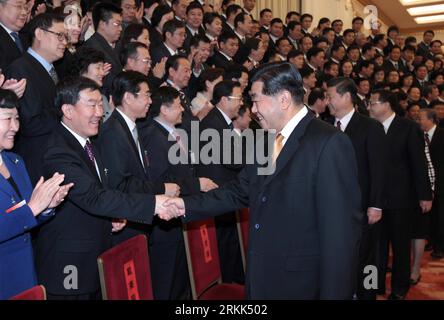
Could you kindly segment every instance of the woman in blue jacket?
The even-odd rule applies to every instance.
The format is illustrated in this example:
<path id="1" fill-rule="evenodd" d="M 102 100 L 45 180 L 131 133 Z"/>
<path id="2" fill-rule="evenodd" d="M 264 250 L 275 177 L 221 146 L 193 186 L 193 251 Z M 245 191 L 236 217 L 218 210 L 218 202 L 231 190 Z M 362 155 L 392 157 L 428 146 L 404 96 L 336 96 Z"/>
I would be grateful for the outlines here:
<path id="1" fill-rule="evenodd" d="M 34 266 L 33 254 L 31 241 L 30 230 L 51 217 L 55 213 L 52 209 L 62 202 L 72 184 L 60 186 L 64 179 L 64 175 L 57 173 L 51 178 L 45 181 L 41 178 L 33 190 L 23 159 L 11 152 L 6 151 L 14 147 L 14 138 L 19 128 L 18 105 L 18 98 L 12 91 L 0 89 L 0 299 L 7 299 L 37 284 Z"/>

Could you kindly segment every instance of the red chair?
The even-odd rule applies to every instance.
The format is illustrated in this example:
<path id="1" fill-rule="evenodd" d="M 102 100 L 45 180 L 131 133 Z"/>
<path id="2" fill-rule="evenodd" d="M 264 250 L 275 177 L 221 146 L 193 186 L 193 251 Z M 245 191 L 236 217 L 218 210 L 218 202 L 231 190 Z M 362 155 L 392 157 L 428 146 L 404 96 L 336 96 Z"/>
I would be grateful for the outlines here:
<path id="1" fill-rule="evenodd" d="M 236 214 L 237 222 L 237 229 L 239 237 L 242 260 L 243 261 L 244 271 L 246 270 L 246 256 L 248 240 L 249 226 L 249 217 L 250 213 L 248 208 L 243 208 L 245 209 L 238 210 Z"/>
<path id="2" fill-rule="evenodd" d="M 214 219 L 207 220 L 189 223 L 184 226 L 184 238 L 193 298 L 195 300 L 241 300 L 245 299 L 245 290 L 244 286 L 236 284 L 229 284 L 221 283 L 221 278 L 220 265 Z"/>
<path id="3" fill-rule="evenodd" d="M 103 300 L 153 300 L 153 296 L 148 251 L 146 235 L 138 235 L 108 250 L 99 256 L 97 260 L 98 264 L 102 291 Z"/>
<path id="4" fill-rule="evenodd" d="M 46 300 L 46 291 L 43 285 L 37 285 L 25 291 L 10 298 L 10 300 Z"/>

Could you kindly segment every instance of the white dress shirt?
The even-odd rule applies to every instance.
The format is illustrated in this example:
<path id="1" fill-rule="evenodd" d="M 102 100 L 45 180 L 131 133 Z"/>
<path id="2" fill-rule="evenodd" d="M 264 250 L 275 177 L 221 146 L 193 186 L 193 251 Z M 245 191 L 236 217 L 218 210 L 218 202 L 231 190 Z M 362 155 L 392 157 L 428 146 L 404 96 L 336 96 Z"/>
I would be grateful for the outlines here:
<path id="1" fill-rule="evenodd" d="M 132 121 L 129 117 L 118 108 L 116 108 L 117 112 L 122 116 L 131 134 L 133 135 L 133 131 L 136 127 L 136 123 Z M 142 153 L 139 139 L 136 141 L 134 141 L 137 147 L 139 155 L 139 157 L 143 167 L 144 167 L 144 165 Z"/>
<path id="2" fill-rule="evenodd" d="M 355 111 L 355 109 L 352 109 L 351 111 L 342 118 L 341 119 L 335 118 L 335 127 L 337 127 L 337 124 L 339 120 L 341 124 L 341 131 L 345 131 Z"/>
<path id="3" fill-rule="evenodd" d="M 301 108 L 301 110 L 295 115 L 293 117 L 283 128 L 280 133 L 284 138 L 281 145 L 285 146 L 285 144 L 293 131 L 300 122 L 308 113 L 308 109 L 306 108 Z"/>
<path id="4" fill-rule="evenodd" d="M 386 134 L 387 134 L 388 131 L 390 126 L 394 119 L 396 115 L 393 111 L 393 114 L 389 117 L 382 123 Z"/>

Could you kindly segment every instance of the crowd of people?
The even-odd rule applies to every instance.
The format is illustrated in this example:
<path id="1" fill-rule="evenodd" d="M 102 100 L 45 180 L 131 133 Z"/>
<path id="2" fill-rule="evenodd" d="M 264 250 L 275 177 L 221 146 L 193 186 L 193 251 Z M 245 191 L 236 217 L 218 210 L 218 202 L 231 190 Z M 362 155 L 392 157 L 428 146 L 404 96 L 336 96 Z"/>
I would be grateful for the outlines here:
<path id="1" fill-rule="evenodd" d="M 444 58 L 441 41 L 435 39 L 433 30 L 424 31 L 423 39 L 403 35 L 397 26 L 390 26 L 384 35 L 377 20 L 365 31 L 363 18 L 355 17 L 350 27 L 340 20 L 320 19 L 316 26 L 310 13 L 288 12 L 284 21 L 265 8 L 254 18 L 255 0 L 243 0 L 243 7 L 230 0 L 222 0 L 219 8 L 200 0 L 106 0 L 100 1 L 56 0 L 50 1 L 0 0 L 0 190 L 0 299 L 6 299 L 39 283 L 46 287 L 48 299 L 102 299 L 96 258 L 109 248 L 139 234 L 148 234 L 153 291 L 156 299 L 191 299 L 191 293 L 182 227 L 193 215 L 180 218 L 185 212 L 200 214 L 202 209 L 219 211 L 215 219 L 223 283 L 246 283 L 250 298 L 335 298 L 371 300 L 385 293 L 386 273 L 391 269 L 391 299 L 404 299 L 410 287 L 421 281 L 420 265 L 426 246 L 434 259 L 444 258 Z M 283 230 L 281 247 L 313 248 L 309 254 L 320 251 L 320 268 L 314 259 L 281 261 L 281 254 L 260 256 L 262 250 L 250 251 L 245 275 L 236 225 L 236 207 L 252 206 L 252 199 L 267 203 L 264 193 L 250 193 L 250 201 L 229 198 L 226 191 L 244 193 L 244 187 L 229 185 L 238 178 L 256 185 L 243 164 L 223 163 L 199 164 L 180 130 L 192 136 L 194 123 L 199 123 L 200 130 L 215 129 L 220 133 L 231 129 L 239 138 L 246 129 L 279 129 L 275 143 L 300 144 L 286 136 L 292 117 L 305 126 L 302 117 L 313 117 L 316 129 L 306 129 L 310 136 L 318 134 L 321 138 L 304 141 L 313 147 L 305 161 L 314 165 L 312 174 L 323 171 L 325 189 L 313 195 L 308 185 L 298 190 L 301 180 L 279 185 L 288 199 L 293 191 L 333 206 L 324 210 L 346 210 L 350 217 L 321 215 L 328 225 L 301 214 L 300 218 L 311 222 L 298 229 L 301 234 L 313 228 L 319 231 L 319 238 L 310 235 L 299 238 L 308 243 L 296 244 Z M 357 172 L 356 185 L 339 175 L 347 170 L 336 163 L 327 166 L 320 145 L 326 135 L 335 137 L 324 124 L 348 136 L 347 143 L 338 138 L 324 149 L 329 158 L 349 163 L 347 144 L 351 141 L 355 157 L 348 170 L 351 177 Z M 264 256 L 296 275 L 283 274 L 269 286 L 263 278 L 268 276 L 257 266 L 269 266 Z M 171 146 L 185 149 L 186 164 L 172 164 L 168 157 Z M 65 266 L 74 265 L 80 272 L 77 286 L 66 286 Z M 377 266 L 377 283 L 365 286 L 368 265 Z M 291 212 L 314 207 L 307 201 L 282 207 Z M 319 276 L 287 280 L 313 268 Z M 339 272 L 336 281 L 325 279 L 328 269 Z M 261 99 L 270 99 L 268 105 L 279 105 L 283 110 L 268 109 Z M 358 220 L 354 205 L 358 200 L 363 217 Z M 260 223 L 249 223 L 259 233 Z M 291 94 L 278 97 L 283 89 Z M 289 105 L 298 107 L 285 113 Z M 359 220 L 358 235 L 354 226 Z M 184 200 L 175 197 L 194 196 Z"/>

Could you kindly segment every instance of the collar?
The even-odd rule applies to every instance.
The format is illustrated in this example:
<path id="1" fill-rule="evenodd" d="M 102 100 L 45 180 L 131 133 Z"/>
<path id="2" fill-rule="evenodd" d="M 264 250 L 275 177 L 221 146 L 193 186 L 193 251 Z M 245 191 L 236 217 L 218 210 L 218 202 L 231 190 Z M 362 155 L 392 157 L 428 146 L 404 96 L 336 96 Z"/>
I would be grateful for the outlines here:
<path id="1" fill-rule="evenodd" d="M 155 117 L 154 120 L 158 123 L 166 130 L 167 130 L 170 135 L 174 137 L 174 134 L 173 134 L 175 130 L 175 128 L 170 126 L 167 124 L 161 121 L 159 117 Z"/>
<path id="2" fill-rule="evenodd" d="M 62 121 L 61 124 L 73 135 L 83 148 L 85 148 L 86 142 L 89 141 L 89 138 L 87 139 L 84 138 L 75 132 L 70 128 Z"/>
<path id="3" fill-rule="evenodd" d="M 171 48 L 164 42 L 164 45 L 172 56 L 175 55 L 177 55 L 178 54 L 178 50 L 174 50 Z"/>
<path id="4" fill-rule="evenodd" d="M 229 125 L 233 122 L 232 121 L 228 115 L 218 107 L 216 107 L 220 112 L 224 118 L 227 124 Z"/>
<path id="5" fill-rule="evenodd" d="M 136 123 L 131 120 L 125 113 L 118 108 L 116 108 L 117 112 L 122 116 L 125 121 L 125 122 L 131 133 L 132 133 L 135 127 L 136 127 Z"/>
<path id="6" fill-rule="evenodd" d="M 168 79 L 166 81 L 170 86 L 174 88 L 180 92 L 183 90 L 179 88 L 178 87 L 172 80 Z"/>
<path id="7" fill-rule="evenodd" d="M 330 59 L 335 63 L 339 65 L 341 63 L 339 61 L 332 57 Z"/>
<path id="8" fill-rule="evenodd" d="M 312 65 L 308 62 L 307 61 L 307 65 L 312 69 L 315 71 L 319 70 L 318 69 Z"/>
<path id="9" fill-rule="evenodd" d="M 207 33 L 205 34 L 207 38 L 211 41 L 212 41 L 216 39 L 217 38 L 210 35 Z"/>
<path id="10" fill-rule="evenodd" d="M 233 61 L 233 58 L 229 57 L 228 55 L 221 51 L 218 52 L 220 53 L 230 61 Z"/>
<path id="11" fill-rule="evenodd" d="M 15 32 L 13 31 L 5 26 L 5 25 L 0 22 L 0 26 L 3 27 L 8 34 L 11 38 L 14 42 L 15 41 L 13 37 L 11 35 L 12 32 Z"/>
<path id="12" fill-rule="evenodd" d="M 226 22 L 229 27 L 234 31 L 235 29 L 236 28 L 232 25 L 227 21 L 228 22 Z"/>
<path id="13" fill-rule="evenodd" d="M 339 120 L 341 123 L 341 130 L 344 132 L 347 127 L 355 111 L 353 107 L 353 109 L 341 119 L 335 118 L 335 125 Z"/>
<path id="14" fill-rule="evenodd" d="M 244 39 L 246 39 L 246 36 L 243 36 L 240 34 L 235 30 L 234 29 L 234 33 L 238 36 L 241 41 Z"/>
<path id="15" fill-rule="evenodd" d="M 48 73 L 53 68 L 54 68 L 52 64 L 47 61 L 36 52 L 30 47 L 31 48 L 28 48 L 27 52 L 37 60 L 45 69 Z"/>
<path id="16" fill-rule="evenodd" d="M 382 123 L 384 127 L 385 132 L 387 133 L 390 126 L 394 119 L 396 115 L 396 114 L 394 111 L 393 114 Z"/>
<path id="17" fill-rule="evenodd" d="M 296 127 L 300 122 L 308 113 L 308 109 L 303 107 L 299 110 L 297 114 L 293 116 L 293 118 L 288 121 L 281 131 L 280 134 L 284 136 L 283 143 L 284 146 L 286 142 Z"/>
<path id="18" fill-rule="evenodd" d="M 192 28 L 187 24 L 186 25 L 187 29 L 191 32 L 192 36 L 196 36 L 194 35 L 198 34 L 198 30 L 196 30 Z"/>
<path id="19" fill-rule="evenodd" d="M 429 139 L 432 140 L 432 139 L 437 127 L 435 124 L 428 132 L 427 130 L 428 136 L 429 134 Z"/>
<path id="20" fill-rule="evenodd" d="M 273 36 L 275 35 L 269 34 L 270 38 L 272 39 L 273 43 L 277 43 L 276 42 L 278 39 L 278 37 Z"/>

